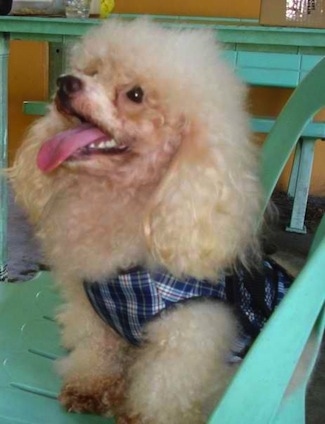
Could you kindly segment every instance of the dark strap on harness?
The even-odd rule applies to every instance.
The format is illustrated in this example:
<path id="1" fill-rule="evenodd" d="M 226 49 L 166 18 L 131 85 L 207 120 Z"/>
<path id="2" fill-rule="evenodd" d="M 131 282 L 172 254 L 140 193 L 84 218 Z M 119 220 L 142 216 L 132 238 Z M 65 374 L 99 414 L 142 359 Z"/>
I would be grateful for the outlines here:
<path id="1" fill-rule="evenodd" d="M 278 276 L 277 267 L 272 267 L 265 267 L 249 271 L 245 269 L 241 269 L 240 271 L 226 277 L 226 290 L 227 300 L 234 305 L 237 314 L 245 330 L 249 334 L 255 338 L 259 333 L 262 327 L 274 310 L 277 304 L 279 279 Z"/>

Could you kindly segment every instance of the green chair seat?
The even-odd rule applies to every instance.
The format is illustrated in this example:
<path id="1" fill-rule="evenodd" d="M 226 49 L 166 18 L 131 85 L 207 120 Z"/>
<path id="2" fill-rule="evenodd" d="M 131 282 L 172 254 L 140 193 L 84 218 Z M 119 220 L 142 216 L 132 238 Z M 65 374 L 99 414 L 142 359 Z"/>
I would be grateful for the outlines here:
<path id="1" fill-rule="evenodd" d="M 43 272 L 33 280 L 26 283 L 8 284 L 0 284 L 0 424 L 24 423 L 37 424 L 70 424 L 74 423 L 87 424 L 113 423 L 115 421 L 99 417 L 86 415 L 68 414 L 61 408 L 57 398 L 60 388 L 61 382 L 54 369 L 54 360 L 66 353 L 60 346 L 58 327 L 53 318 L 55 309 L 60 304 L 60 299 L 54 288 L 51 275 L 47 272 Z"/>

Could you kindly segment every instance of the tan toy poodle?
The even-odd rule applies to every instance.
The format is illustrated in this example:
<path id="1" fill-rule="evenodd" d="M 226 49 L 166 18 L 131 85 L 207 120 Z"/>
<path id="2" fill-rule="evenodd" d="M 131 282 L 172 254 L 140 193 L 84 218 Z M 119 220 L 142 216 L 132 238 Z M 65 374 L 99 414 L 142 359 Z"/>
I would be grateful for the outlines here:
<path id="1" fill-rule="evenodd" d="M 118 423 L 169 424 L 196 424 L 205 422 L 228 383 L 235 366 L 266 320 L 261 309 L 272 308 L 262 296 L 262 306 L 258 312 L 244 310 L 237 298 L 252 298 L 250 277 L 255 273 L 263 279 L 272 263 L 261 261 L 262 267 L 247 271 L 260 255 L 256 229 L 260 213 L 261 195 L 256 147 L 252 143 L 244 104 L 246 90 L 220 56 L 220 48 L 212 31 L 168 29 L 143 18 L 127 22 L 112 18 L 92 31 L 73 47 L 68 72 L 58 79 L 58 90 L 48 112 L 32 126 L 17 156 L 11 175 L 18 201 L 28 212 L 65 302 L 57 317 L 62 329 L 62 343 L 70 353 L 58 365 L 63 381 L 60 401 L 70 411 L 115 415 Z"/>

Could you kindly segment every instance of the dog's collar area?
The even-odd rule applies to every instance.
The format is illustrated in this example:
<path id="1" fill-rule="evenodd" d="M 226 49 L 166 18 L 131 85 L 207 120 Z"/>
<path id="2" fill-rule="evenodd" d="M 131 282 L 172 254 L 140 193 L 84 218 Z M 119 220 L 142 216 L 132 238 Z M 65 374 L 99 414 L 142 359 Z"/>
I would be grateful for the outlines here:
<path id="1" fill-rule="evenodd" d="M 142 267 L 135 267 L 121 272 L 116 276 L 103 281 L 84 281 L 84 287 L 88 298 L 98 315 L 122 337 L 132 344 L 139 346 L 145 341 L 145 325 L 154 319 L 158 318 L 163 311 L 176 307 L 180 302 L 197 301 L 208 299 L 225 302 L 232 306 L 237 316 L 242 329 L 230 356 L 227 361 L 236 362 L 243 357 L 254 340 L 262 329 L 272 312 L 282 299 L 292 281 L 288 274 L 274 262 L 268 259 L 263 262 L 263 269 L 250 272 L 243 269 L 230 276 L 222 276 L 214 283 L 189 277 L 178 279 L 165 271 L 150 272 Z"/>

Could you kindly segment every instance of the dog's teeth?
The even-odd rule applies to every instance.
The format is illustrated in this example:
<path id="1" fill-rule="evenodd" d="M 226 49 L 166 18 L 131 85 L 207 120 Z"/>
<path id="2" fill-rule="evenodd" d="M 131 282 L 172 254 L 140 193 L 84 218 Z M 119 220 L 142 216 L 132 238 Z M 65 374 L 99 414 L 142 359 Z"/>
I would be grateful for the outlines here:
<path id="1" fill-rule="evenodd" d="M 88 147 L 92 149 L 108 149 L 117 147 L 117 144 L 115 140 L 113 139 L 111 140 L 101 141 L 100 143 L 96 144 L 96 142 L 91 143 Z"/>
<path id="2" fill-rule="evenodd" d="M 106 141 L 105 143 L 105 147 L 107 148 L 111 148 L 116 147 L 116 143 L 114 139 L 113 139 L 109 141 Z"/>

